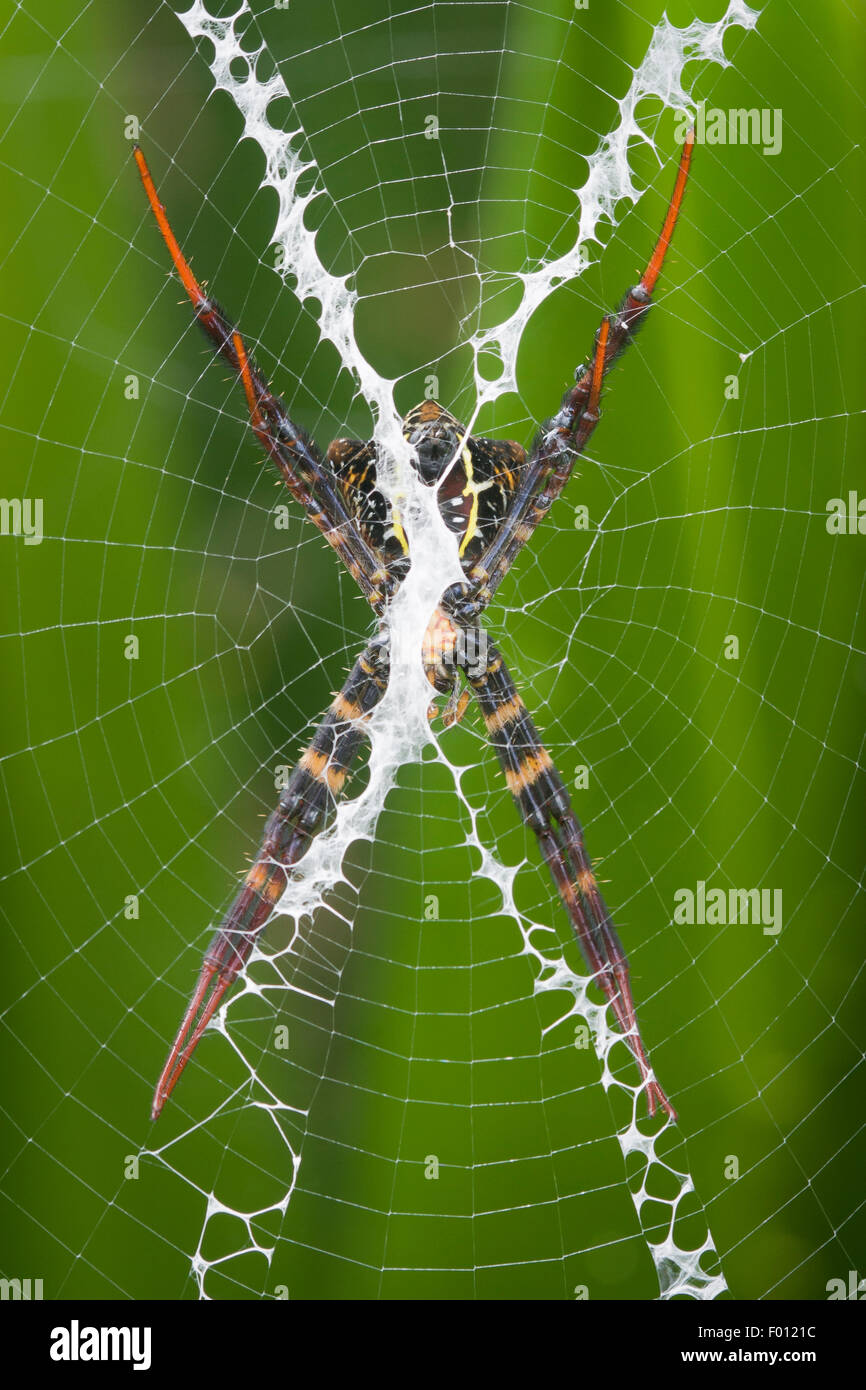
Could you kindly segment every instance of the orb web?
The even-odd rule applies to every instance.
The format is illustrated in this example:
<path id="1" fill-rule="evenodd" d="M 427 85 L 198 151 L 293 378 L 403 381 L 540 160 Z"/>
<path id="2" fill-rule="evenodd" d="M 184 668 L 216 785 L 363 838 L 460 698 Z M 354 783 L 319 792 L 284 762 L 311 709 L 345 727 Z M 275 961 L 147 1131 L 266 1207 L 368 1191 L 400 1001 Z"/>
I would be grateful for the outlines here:
<path id="1" fill-rule="evenodd" d="M 196 4 L 183 14 L 155 4 L 145 22 L 92 3 L 69 29 L 18 8 L 10 26 L 20 101 L 2 137 L 14 200 L 4 261 L 10 284 L 3 420 L 21 498 L 43 498 L 44 536 L 3 534 L 12 706 L 3 755 L 8 934 L 14 967 L 2 1017 L 20 1088 L 3 1192 L 16 1259 L 44 1261 L 55 1296 L 614 1297 L 822 1296 L 826 1279 L 853 1266 L 861 1204 L 850 1182 L 861 1129 L 850 1103 L 863 1065 L 854 1010 L 861 851 L 851 824 L 863 746 L 855 711 L 863 669 L 853 452 L 862 431 L 862 393 L 847 352 L 859 293 L 855 242 L 837 231 L 861 157 L 851 130 L 863 107 L 849 86 L 813 114 L 830 40 L 799 25 L 812 76 L 792 78 L 777 2 L 667 17 L 660 8 L 431 4 L 410 9 Z M 678 1126 L 647 1120 L 634 1065 L 581 961 L 555 890 L 514 810 L 476 715 L 449 731 L 427 717 L 431 691 L 417 657 L 432 607 L 460 570 L 455 541 L 412 469 L 399 420 L 419 398 L 436 396 L 475 431 L 528 444 L 588 353 L 596 326 L 645 264 L 662 218 L 686 121 L 700 122 L 691 186 L 649 323 L 609 381 L 602 424 L 559 506 L 509 574 L 486 616 L 571 793 L 628 954 L 644 1039 L 681 1116 Z M 364 603 L 258 459 L 241 394 L 203 349 L 136 188 L 123 138 L 141 140 L 185 253 L 243 330 L 295 418 L 320 442 L 350 434 L 380 445 L 382 485 L 404 514 L 414 563 L 390 614 L 392 673 L 349 794 L 301 863 L 243 978 L 221 1009 L 157 1128 L 147 1129 L 149 1094 L 210 936 L 285 776 L 372 628 Z M 721 920 L 720 900 L 754 892 L 771 915 L 751 923 Z M 36 119 L 53 98 L 77 113 L 58 141 Z M 713 113 L 747 112 L 726 128 L 739 138 L 711 141 Z M 837 494 L 850 530 L 831 531 Z M 92 146 L 113 151 L 94 174 Z"/>

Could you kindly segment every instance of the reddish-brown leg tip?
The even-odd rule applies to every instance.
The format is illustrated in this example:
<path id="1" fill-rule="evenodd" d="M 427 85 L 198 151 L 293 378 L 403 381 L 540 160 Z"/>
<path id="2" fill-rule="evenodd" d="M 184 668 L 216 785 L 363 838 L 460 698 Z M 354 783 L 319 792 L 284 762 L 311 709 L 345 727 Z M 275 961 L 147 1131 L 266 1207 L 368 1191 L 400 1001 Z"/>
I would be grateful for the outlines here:
<path id="1" fill-rule="evenodd" d="M 216 966 L 206 963 L 201 971 L 197 985 L 181 1023 L 179 1030 L 157 1084 L 152 1104 L 151 1117 L 153 1121 L 157 1120 L 226 991 L 234 980 L 236 973 L 231 971 L 221 974 Z M 201 1014 L 196 1021 L 200 1008 Z"/>

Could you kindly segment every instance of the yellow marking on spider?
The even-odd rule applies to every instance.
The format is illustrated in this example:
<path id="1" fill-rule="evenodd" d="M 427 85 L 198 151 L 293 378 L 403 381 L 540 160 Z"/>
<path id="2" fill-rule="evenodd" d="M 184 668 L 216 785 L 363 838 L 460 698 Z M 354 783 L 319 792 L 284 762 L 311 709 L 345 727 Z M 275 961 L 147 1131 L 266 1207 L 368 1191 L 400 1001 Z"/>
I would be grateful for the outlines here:
<path id="1" fill-rule="evenodd" d="M 257 861 L 246 875 L 245 882 L 246 886 L 253 890 L 265 901 L 274 902 L 278 900 L 284 888 L 279 875 L 273 875 L 272 866 L 268 863 Z"/>
<path id="2" fill-rule="evenodd" d="M 501 463 L 497 454 L 494 464 L 496 477 L 500 479 L 503 475 L 507 480 L 508 489 L 513 492 L 515 488 L 515 480 L 512 472 L 508 467 Z"/>
<path id="3" fill-rule="evenodd" d="M 350 722 L 358 721 L 363 715 L 363 711 L 357 703 L 346 698 L 342 692 L 338 692 L 332 703 L 332 709 L 337 719 Z"/>
<path id="4" fill-rule="evenodd" d="M 471 496 L 472 502 L 465 532 L 459 548 L 459 556 L 463 556 L 467 547 L 477 532 L 480 494 L 492 485 L 494 479 L 489 479 L 485 482 L 480 484 L 475 481 L 471 452 L 468 447 L 463 447 L 462 456 L 467 478 L 467 482 L 462 494 L 465 497 Z"/>
<path id="5" fill-rule="evenodd" d="M 302 757 L 299 765 L 315 780 L 325 784 L 334 795 L 338 795 L 342 790 L 346 780 L 347 774 L 345 769 L 331 764 L 327 754 L 309 747 Z"/>
<path id="6" fill-rule="evenodd" d="M 409 556 L 409 548 L 408 541 L 401 523 L 399 505 L 400 496 L 399 495 L 393 499 L 391 509 L 391 528 L 395 537 L 400 545 L 404 555 Z"/>
<path id="7" fill-rule="evenodd" d="M 443 713 L 443 722 L 446 728 L 450 727 L 462 720 L 470 701 L 470 693 L 464 689 L 455 700 L 456 688 Z"/>
<path id="8" fill-rule="evenodd" d="M 597 892 L 597 881 L 593 872 L 589 869 L 584 869 L 577 875 L 577 885 L 581 893 L 588 896 Z"/>
<path id="9" fill-rule="evenodd" d="M 514 795 L 534 784 L 542 774 L 552 768 L 552 761 L 546 750 L 542 748 L 536 753 L 528 755 L 522 762 L 518 770 L 507 769 L 505 775 L 509 788 Z"/>
<path id="10" fill-rule="evenodd" d="M 471 453 L 467 446 L 462 449 L 462 458 L 466 473 L 467 481 L 462 493 L 463 497 L 472 496 L 470 512 L 465 532 L 459 548 L 460 558 L 464 555 L 466 549 L 477 529 L 479 498 L 478 488 L 474 483 L 474 474 Z"/>
<path id="11" fill-rule="evenodd" d="M 500 704 L 494 711 L 484 716 L 487 730 L 490 734 L 500 731 L 505 725 L 516 719 L 525 708 L 523 702 L 519 696 L 515 697 Z"/>
<path id="12" fill-rule="evenodd" d="M 327 755 L 309 746 L 302 756 L 299 765 L 313 777 L 317 780 L 321 780 L 323 772 L 327 762 Z"/>
<path id="13" fill-rule="evenodd" d="M 245 875 L 245 884 L 258 892 L 267 880 L 267 869 L 265 865 L 257 861 Z"/>

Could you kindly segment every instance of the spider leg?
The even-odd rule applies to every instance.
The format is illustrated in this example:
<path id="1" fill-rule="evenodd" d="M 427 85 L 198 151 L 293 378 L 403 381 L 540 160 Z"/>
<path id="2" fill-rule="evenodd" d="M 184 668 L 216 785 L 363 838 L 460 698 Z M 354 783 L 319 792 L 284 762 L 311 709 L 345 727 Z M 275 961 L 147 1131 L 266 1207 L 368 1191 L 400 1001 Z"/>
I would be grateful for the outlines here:
<path id="1" fill-rule="evenodd" d="M 348 769 L 362 741 L 364 720 L 381 698 L 387 683 L 388 659 L 384 639 L 375 637 L 358 659 L 291 775 L 266 826 L 262 844 L 238 894 L 207 949 L 198 981 L 158 1082 L 153 1099 L 152 1118 L 156 1120 L 225 994 L 243 969 L 257 939 L 289 882 L 291 868 L 303 858 L 316 835 L 323 829 L 326 814 L 342 792 Z"/>
<path id="2" fill-rule="evenodd" d="M 147 198 L 175 267 L 200 323 L 216 350 L 241 378 L 254 432 L 265 451 L 278 468 L 289 490 L 335 550 L 377 613 L 381 611 L 395 586 L 392 578 L 358 530 L 335 483 L 325 467 L 316 446 L 290 418 L 284 403 L 273 393 L 247 351 L 242 337 L 219 304 L 205 293 L 186 260 L 175 237 L 141 149 L 136 144 L 133 153 Z"/>
<path id="3" fill-rule="evenodd" d="M 504 523 L 470 570 L 465 581 L 451 586 L 442 601 L 461 623 L 471 623 L 485 607 L 523 546 L 561 493 L 570 476 L 577 456 L 584 450 L 600 419 L 600 396 L 605 376 L 646 318 L 682 204 L 694 143 L 694 131 L 686 136 L 673 192 L 661 232 L 641 280 L 626 294 L 617 312 L 604 318 L 597 333 L 592 358 L 577 372 L 575 385 L 564 395 L 559 412 L 541 429 L 513 497 Z"/>
<path id="4" fill-rule="evenodd" d="M 651 1116 L 660 1104 L 672 1120 L 677 1120 L 676 1112 L 652 1072 L 638 1027 L 626 957 L 603 899 L 586 850 L 582 831 L 564 784 L 544 746 L 498 650 L 488 642 L 486 670 L 477 674 L 465 673 L 480 705 L 487 731 L 523 820 L 534 832 L 567 911 L 586 962 L 609 1001 L 619 1027 L 638 1062 Z"/>

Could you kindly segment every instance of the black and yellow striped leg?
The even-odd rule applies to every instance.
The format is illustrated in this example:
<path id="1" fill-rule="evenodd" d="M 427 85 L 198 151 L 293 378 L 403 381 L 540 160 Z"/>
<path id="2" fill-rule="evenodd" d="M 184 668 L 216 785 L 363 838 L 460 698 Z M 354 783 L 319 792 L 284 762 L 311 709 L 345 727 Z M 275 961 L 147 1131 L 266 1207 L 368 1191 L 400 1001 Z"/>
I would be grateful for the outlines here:
<path id="1" fill-rule="evenodd" d="M 486 669 L 479 674 L 465 673 L 478 699 L 488 733 L 522 817 L 536 835 L 578 939 L 585 961 L 606 995 L 619 1025 L 640 1067 L 650 1115 L 659 1103 L 674 1121 L 677 1115 L 651 1071 L 638 1026 L 631 990 L 627 960 L 600 891 L 567 790 L 543 744 L 499 652 L 489 643 Z"/>
<path id="2" fill-rule="evenodd" d="M 273 460 L 292 494 L 341 559 L 376 612 L 380 613 L 396 585 L 366 542 L 346 509 L 345 502 L 323 464 L 316 446 L 290 418 L 282 400 L 273 393 L 247 351 L 243 338 L 220 305 L 203 291 L 181 250 L 158 195 L 142 151 L 135 145 L 133 152 L 146 195 L 169 253 L 200 324 L 218 352 L 242 380 L 254 432 L 268 456 Z"/>
<path id="3" fill-rule="evenodd" d="M 376 637 L 355 664 L 340 692 L 336 695 L 309 746 L 294 769 L 267 824 L 261 846 L 240 891 L 207 949 L 199 979 L 153 1096 L 152 1118 L 158 1117 L 222 998 L 244 967 L 258 937 L 288 884 L 291 868 L 303 858 L 343 790 L 349 768 L 362 741 L 365 720 L 385 692 L 388 676 L 388 657 L 385 639 Z"/>

